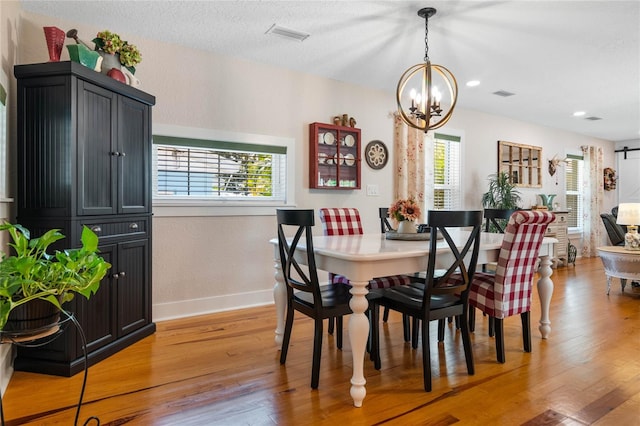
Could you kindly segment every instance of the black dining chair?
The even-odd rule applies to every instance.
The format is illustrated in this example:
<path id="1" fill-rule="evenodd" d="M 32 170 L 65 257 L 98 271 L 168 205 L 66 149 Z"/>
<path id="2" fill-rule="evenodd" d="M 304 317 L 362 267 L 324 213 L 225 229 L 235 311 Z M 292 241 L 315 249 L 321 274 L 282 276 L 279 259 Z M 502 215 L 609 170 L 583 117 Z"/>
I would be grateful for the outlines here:
<path id="1" fill-rule="evenodd" d="M 279 253 L 282 265 L 282 271 L 286 285 L 287 293 L 287 309 L 284 333 L 280 357 L 280 364 L 285 364 L 292 330 L 295 310 L 313 319 L 315 323 L 312 367 L 311 388 L 317 389 L 319 381 L 324 319 L 335 318 L 336 322 L 336 345 L 338 349 L 342 349 L 343 337 L 342 330 L 343 316 L 352 313 L 349 303 L 351 297 L 350 286 L 342 283 L 333 283 L 320 286 L 313 248 L 312 228 L 314 224 L 314 210 L 289 210 L 277 209 L 277 226 Z M 304 262 L 306 266 L 300 264 L 294 255 L 298 246 L 302 240 L 306 248 Z M 293 233 L 292 239 L 288 240 L 285 231 L 288 227 Z M 379 321 L 376 315 L 370 312 L 371 320 Z M 368 299 L 375 296 L 369 294 Z"/>
<path id="2" fill-rule="evenodd" d="M 485 227 L 484 231 L 487 232 L 501 233 L 504 234 L 506 226 L 510 217 L 517 209 L 501 209 L 485 208 L 483 212 L 484 217 L 485 221 Z"/>
<path id="3" fill-rule="evenodd" d="M 474 366 L 470 335 L 467 318 L 469 286 L 473 278 L 477 263 L 480 244 L 480 236 L 483 220 L 482 211 L 429 211 L 428 222 L 431 228 L 428 256 L 425 260 L 426 265 L 426 279 L 423 285 L 406 285 L 376 290 L 377 297 L 372 299 L 372 356 L 376 370 L 381 368 L 379 332 L 379 323 L 373 321 L 378 315 L 379 306 L 387 307 L 421 321 L 422 325 L 421 330 L 424 390 L 428 391 L 432 390 L 429 322 L 435 320 L 442 321 L 450 317 L 461 317 L 460 326 L 468 374 L 474 375 Z M 456 228 L 468 229 L 468 236 L 461 242 L 454 240 L 451 231 Z M 436 258 L 440 268 L 443 262 L 447 262 L 443 274 L 436 273 Z M 443 237 L 444 247 L 439 247 L 438 234 Z"/>

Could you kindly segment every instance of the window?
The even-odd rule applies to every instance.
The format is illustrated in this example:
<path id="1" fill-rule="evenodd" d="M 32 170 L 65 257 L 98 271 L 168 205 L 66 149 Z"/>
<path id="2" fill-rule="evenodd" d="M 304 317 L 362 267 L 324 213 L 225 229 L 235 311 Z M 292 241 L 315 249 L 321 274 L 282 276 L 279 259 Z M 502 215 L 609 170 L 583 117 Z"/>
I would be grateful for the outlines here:
<path id="1" fill-rule="evenodd" d="M 566 206 L 569 211 L 568 218 L 568 226 L 570 230 L 582 230 L 583 224 L 583 205 L 582 194 L 583 162 L 583 157 L 575 155 L 568 155 L 565 170 L 566 194 Z"/>
<path id="2" fill-rule="evenodd" d="M 273 214 L 273 207 L 293 204 L 293 188 L 286 183 L 294 181 L 292 158 L 295 141 L 284 138 L 169 126 L 153 126 L 157 133 L 153 138 L 153 196 L 154 214 L 165 215 L 253 215 Z"/>
<path id="3" fill-rule="evenodd" d="M 461 168 L 460 137 L 435 133 L 434 138 L 433 165 L 434 178 L 433 191 L 433 204 L 432 208 L 435 210 L 451 210 L 460 208 L 461 190 Z"/>

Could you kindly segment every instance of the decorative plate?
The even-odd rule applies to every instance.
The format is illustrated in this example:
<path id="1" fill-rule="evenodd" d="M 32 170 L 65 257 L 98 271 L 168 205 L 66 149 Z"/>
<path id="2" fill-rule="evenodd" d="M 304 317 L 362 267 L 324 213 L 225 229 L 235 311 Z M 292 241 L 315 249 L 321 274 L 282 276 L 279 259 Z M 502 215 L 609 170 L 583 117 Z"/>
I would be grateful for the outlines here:
<path id="1" fill-rule="evenodd" d="M 386 234 L 386 239 L 393 240 L 406 240 L 410 241 L 419 240 L 430 240 L 430 233 L 398 233 L 395 231 L 388 231 L 384 234 Z"/>
<path id="2" fill-rule="evenodd" d="M 324 134 L 323 141 L 325 144 L 332 145 L 335 143 L 335 136 L 334 134 L 329 132 Z"/>
<path id="3" fill-rule="evenodd" d="M 319 154 L 318 152 L 318 160 L 319 164 L 325 164 L 327 160 L 327 154 L 325 153 L 320 152 Z"/>
<path id="4" fill-rule="evenodd" d="M 366 145 L 365 152 L 365 158 L 368 165 L 373 169 L 378 170 L 384 168 L 387 163 L 389 155 L 387 148 L 383 142 L 378 140 L 373 140 Z"/>
<path id="5" fill-rule="evenodd" d="M 350 166 L 356 165 L 355 164 L 355 158 L 353 154 L 349 153 L 350 154 L 345 155 L 344 160 L 345 165 Z"/>
<path id="6" fill-rule="evenodd" d="M 345 136 L 345 145 L 348 147 L 353 147 L 355 143 L 355 139 L 353 135 L 349 134 Z"/>

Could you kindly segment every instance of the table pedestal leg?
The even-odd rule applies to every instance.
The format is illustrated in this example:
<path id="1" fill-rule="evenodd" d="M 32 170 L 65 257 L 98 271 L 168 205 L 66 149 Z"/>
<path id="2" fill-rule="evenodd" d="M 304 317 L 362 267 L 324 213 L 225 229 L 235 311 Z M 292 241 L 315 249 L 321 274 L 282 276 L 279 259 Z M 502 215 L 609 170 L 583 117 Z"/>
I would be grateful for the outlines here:
<path id="1" fill-rule="evenodd" d="M 350 306 L 353 313 L 349 319 L 349 334 L 352 351 L 353 361 L 353 375 L 351 379 L 351 385 L 350 394 L 353 399 L 355 407 L 361 407 L 366 394 L 364 372 L 364 366 L 363 366 L 367 341 L 369 333 L 369 321 L 364 313 L 368 307 L 368 302 L 366 298 L 368 291 L 366 287 L 369 282 L 359 282 L 351 281 L 352 287 L 350 291 L 352 295 L 350 302 Z"/>
<path id="2" fill-rule="evenodd" d="M 275 273 L 275 279 L 276 281 L 274 286 L 273 293 L 276 311 L 277 323 L 275 334 L 275 343 L 281 347 L 283 339 L 285 324 L 285 318 L 287 301 L 286 284 L 284 281 L 284 277 L 282 270 L 281 261 L 277 255 L 274 263 Z"/>
<path id="3" fill-rule="evenodd" d="M 539 328 L 543 339 L 547 338 L 551 330 L 550 324 L 549 313 L 550 303 L 554 287 L 552 280 L 551 281 L 552 270 L 551 266 L 552 262 L 550 256 L 541 256 L 540 269 L 539 268 L 540 278 L 537 283 L 537 287 L 541 306 L 541 316 Z"/>

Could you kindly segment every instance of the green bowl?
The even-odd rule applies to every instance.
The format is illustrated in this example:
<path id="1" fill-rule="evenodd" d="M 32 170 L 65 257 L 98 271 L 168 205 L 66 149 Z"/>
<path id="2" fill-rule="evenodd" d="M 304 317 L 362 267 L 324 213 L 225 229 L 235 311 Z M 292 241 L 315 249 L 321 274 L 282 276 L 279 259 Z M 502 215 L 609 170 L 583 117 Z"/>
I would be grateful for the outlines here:
<path id="1" fill-rule="evenodd" d="M 102 58 L 97 51 L 93 51 L 89 49 L 85 46 L 80 44 L 71 44 L 66 46 L 69 52 L 70 58 L 72 61 L 77 62 L 89 68 L 99 72 L 101 68 Z"/>

